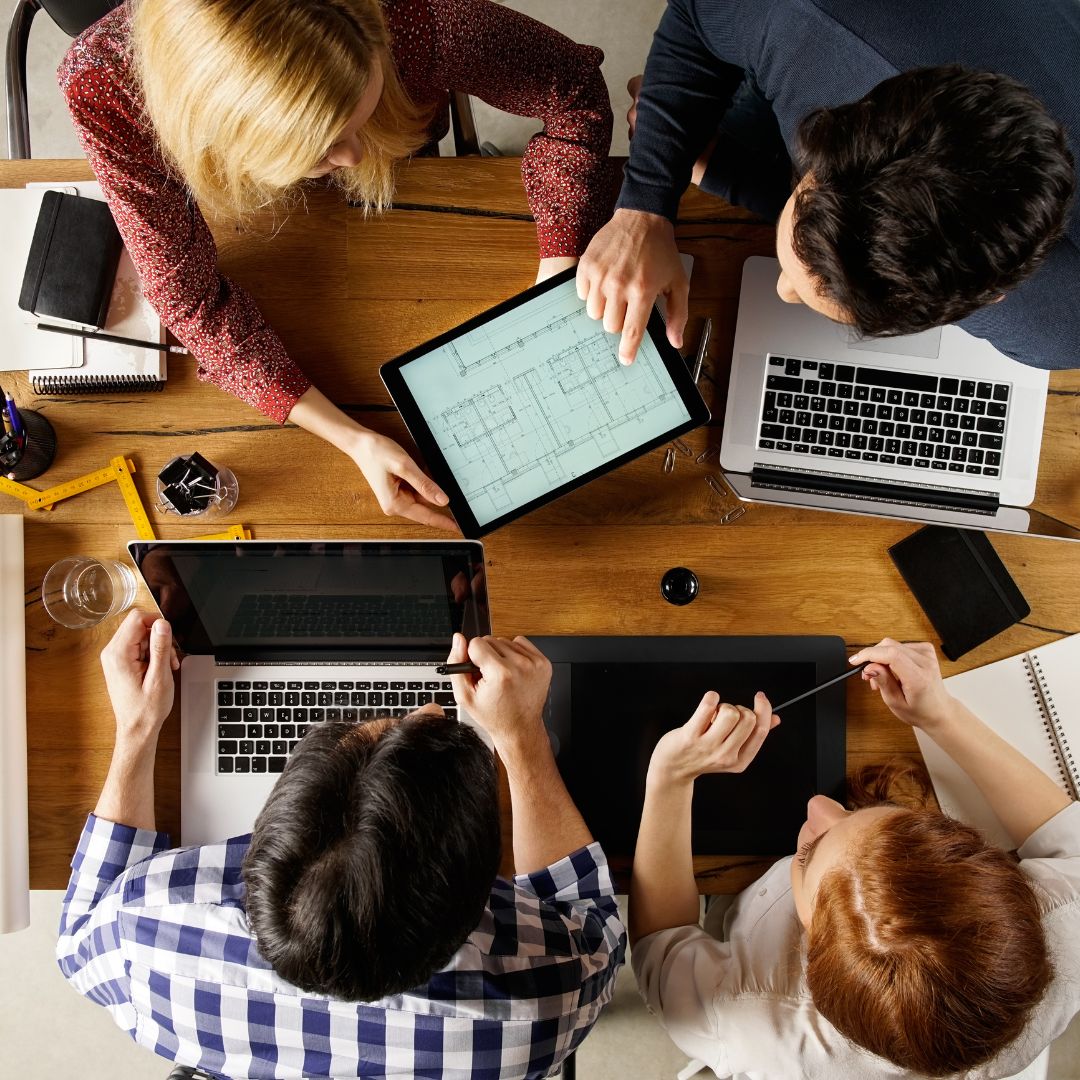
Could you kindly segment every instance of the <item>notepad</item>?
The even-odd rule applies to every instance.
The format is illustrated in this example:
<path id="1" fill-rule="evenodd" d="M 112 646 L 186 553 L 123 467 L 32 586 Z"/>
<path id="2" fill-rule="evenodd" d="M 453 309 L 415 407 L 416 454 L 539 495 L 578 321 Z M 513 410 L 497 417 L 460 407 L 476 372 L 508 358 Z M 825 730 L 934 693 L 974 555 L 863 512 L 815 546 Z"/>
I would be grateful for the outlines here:
<path id="1" fill-rule="evenodd" d="M 32 377 L 33 393 L 52 395 L 119 392 L 132 390 L 153 391 L 162 389 L 167 378 L 165 353 L 142 348 L 78 338 L 74 341 L 80 363 L 74 370 L 59 364 L 54 368 L 39 368 Z M 126 248 L 121 253 L 104 332 L 134 339 L 165 342 L 165 332 L 159 317 L 144 296 L 138 274 Z M 94 180 L 69 184 L 30 184 L 27 190 L 58 189 L 97 199 L 103 199 L 100 187 Z M 60 336 L 34 330 L 37 338 L 52 338 Z"/>
<path id="2" fill-rule="evenodd" d="M 1080 635 L 1074 635 L 1038 649 L 946 679 L 946 690 L 1059 784 L 1072 799 L 1080 801 L 1080 682 Z M 918 728 L 915 732 L 941 807 L 947 814 L 977 827 L 991 841 L 1008 850 L 1016 846 L 968 774 Z"/>

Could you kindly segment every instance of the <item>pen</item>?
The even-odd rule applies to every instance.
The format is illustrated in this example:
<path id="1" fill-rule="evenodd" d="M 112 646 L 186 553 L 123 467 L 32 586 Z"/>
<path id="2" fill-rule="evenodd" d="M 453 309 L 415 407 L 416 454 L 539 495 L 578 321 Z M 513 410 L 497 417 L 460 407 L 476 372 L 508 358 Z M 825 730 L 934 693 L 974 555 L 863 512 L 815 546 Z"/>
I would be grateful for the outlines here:
<path id="1" fill-rule="evenodd" d="M 2 418 L 4 433 L 6 435 L 13 434 L 13 429 L 5 407 L 0 408 L 0 418 Z M 4 397 L 6 400 L 6 393 L 0 386 L 0 397 Z"/>
<path id="2" fill-rule="evenodd" d="M 694 365 L 692 371 L 692 378 L 695 385 L 698 383 L 702 371 L 704 359 L 711 334 L 712 326 L 712 322 L 711 317 L 706 319 L 696 354 Z"/>
<path id="3" fill-rule="evenodd" d="M 467 674 L 475 674 L 480 672 L 480 668 L 469 662 L 446 664 L 437 665 L 435 668 L 436 673 L 442 675 Z"/>
<path id="4" fill-rule="evenodd" d="M 859 674 L 871 661 L 867 661 L 817 686 L 786 701 L 781 705 L 773 707 L 773 712 L 778 713 L 794 704 L 818 693 L 828 687 Z"/>
<path id="5" fill-rule="evenodd" d="M 16 406 L 10 393 L 5 390 L 4 395 L 6 412 L 9 419 L 13 434 L 21 441 L 25 439 L 25 430 L 23 426 Z"/>
<path id="6" fill-rule="evenodd" d="M 94 331 L 89 331 L 55 325 L 38 323 L 36 329 L 44 331 L 80 337 L 91 340 L 96 340 L 177 354 L 188 355 L 188 350 L 184 347 L 155 342 L 126 338 Z"/>

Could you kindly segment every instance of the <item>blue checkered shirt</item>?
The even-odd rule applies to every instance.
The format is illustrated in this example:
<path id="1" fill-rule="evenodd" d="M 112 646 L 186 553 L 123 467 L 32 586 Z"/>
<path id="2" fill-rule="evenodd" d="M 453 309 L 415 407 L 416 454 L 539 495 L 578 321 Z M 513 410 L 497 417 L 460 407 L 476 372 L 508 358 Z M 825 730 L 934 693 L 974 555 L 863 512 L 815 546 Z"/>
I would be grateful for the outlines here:
<path id="1" fill-rule="evenodd" d="M 63 908 L 57 954 L 61 970 L 80 993 L 103 1005 L 136 1042 L 167 1058 L 229 1078 L 364 1077 L 472 1078 L 479 1080 L 549 1076 L 586 1035 L 612 994 L 626 944 L 606 859 L 595 843 L 536 873 L 495 882 L 480 924 L 448 964 L 420 988 L 370 1004 L 349 1003 L 305 992 L 282 980 L 259 954 L 246 920 L 241 865 L 250 838 L 245 836 L 214 845 L 170 850 L 167 835 L 103 821 L 91 815 L 81 835 Z"/>

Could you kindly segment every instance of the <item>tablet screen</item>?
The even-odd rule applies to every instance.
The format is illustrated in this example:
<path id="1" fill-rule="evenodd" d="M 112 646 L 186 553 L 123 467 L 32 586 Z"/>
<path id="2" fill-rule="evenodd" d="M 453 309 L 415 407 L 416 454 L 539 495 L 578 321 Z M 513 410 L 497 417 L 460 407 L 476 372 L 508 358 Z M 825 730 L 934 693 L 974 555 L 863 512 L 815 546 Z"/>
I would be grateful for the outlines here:
<path id="1" fill-rule="evenodd" d="M 646 334 L 633 366 L 620 365 L 617 354 L 619 339 L 588 316 L 570 278 L 404 364 L 399 371 L 477 522 L 482 527 L 689 423 L 691 415 L 654 342 Z"/>

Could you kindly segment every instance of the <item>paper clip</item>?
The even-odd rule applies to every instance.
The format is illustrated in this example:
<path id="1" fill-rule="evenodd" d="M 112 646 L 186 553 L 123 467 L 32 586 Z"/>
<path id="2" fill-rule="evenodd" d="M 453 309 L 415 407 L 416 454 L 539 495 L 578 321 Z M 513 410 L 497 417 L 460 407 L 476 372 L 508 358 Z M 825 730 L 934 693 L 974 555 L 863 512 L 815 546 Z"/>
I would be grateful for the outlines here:
<path id="1" fill-rule="evenodd" d="M 693 456 L 693 450 L 686 442 L 679 438 L 672 439 L 672 445 L 682 453 L 688 457 Z"/>
<path id="2" fill-rule="evenodd" d="M 714 445 L 705 449 L 695 460 L 697 464 L 703 464 L 718 453 L 719 447 Z"/>
<path id="3" fill-rule="evenodd" d="M 716 476 L 711 474 L 706 477 L 706 482 L 712 490 L 725 499 L 729 497 L 729 492 L 719 480 Z"/>
<path id="4" fill-rule="evenodd" d="M 675 450 L 671 447 L 666 448 L 662 466 L 662 472 L 668 474 L 672 472 L 675 464 Z"/>

